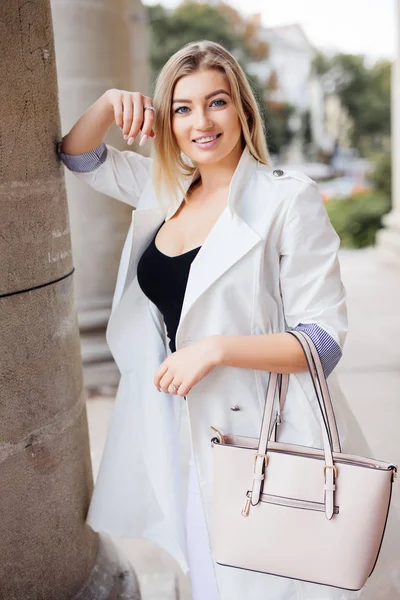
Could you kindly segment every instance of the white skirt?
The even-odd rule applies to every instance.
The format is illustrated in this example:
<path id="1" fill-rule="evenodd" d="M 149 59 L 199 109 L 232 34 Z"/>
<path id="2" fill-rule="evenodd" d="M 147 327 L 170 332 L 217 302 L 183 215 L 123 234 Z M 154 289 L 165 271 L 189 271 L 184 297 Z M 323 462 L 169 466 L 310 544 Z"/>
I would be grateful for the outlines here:
<path id="1" fill-rule="evenodd" d="M 186 520 L 187 532 L 187 543 L 188 561 L 190 572 L 189 574 L 191 583 L 192 593 L 192 600 L 220 600 L 216 584 L 212 560 L 209 550 L 206 526 L 199 488 L 197 475 L 192 456 L 189 462 L 189 476 L 187 506 Z"/>

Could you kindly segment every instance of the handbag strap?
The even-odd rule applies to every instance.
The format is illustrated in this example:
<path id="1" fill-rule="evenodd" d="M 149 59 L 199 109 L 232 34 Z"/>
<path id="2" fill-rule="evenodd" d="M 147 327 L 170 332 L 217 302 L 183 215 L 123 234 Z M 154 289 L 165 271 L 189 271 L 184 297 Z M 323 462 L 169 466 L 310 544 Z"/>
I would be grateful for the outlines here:
<path id="1" fill-rule="evenodd" d="M 306 347 L 302 346 L 304 351 L 307 353 L 307 357 L 311 353 L 314 365 L 316 369 L 316 379 L 319 386 L 320 396 L 326 417 L 329 423 L 329 428 L 331 435 L 333 452 L 341 453 L 341 448 L 337 425 L 330 392 L 319 355 L 314 344 L 309 336 L 303 332 L 295 331 L 289 332 L 300 341 L 301 337 L 307 345 Z"/>
<path id="2" fill-rule="evenodd" d="M 317 393 L 317 398 L 324 411 L 324 419 L 328 419 L 331 445 L 334 452 L 341 452 L 341 448 L 336 419 L 329 390 L 323 369 L 322 364 L 315 346 L 307 334 L 303 332 L 293 331 L 290 334 L 297 338 L 313 367 L 314 374 L 310 369 L 310 374 L 318 385 L 322 400 Z M 276 416 L 272 421 L 268 437 L 269 440 L 276 441 L 277 428 L 281 421 L 281 416 L 286 398 L 289 382 L 289 374 L 283 374 L 279 376 L 278 384 L 279 386 L 279 396 L 277 406 Z M 303 345 L 300 339 L 304 341 Z"/>
<path id="3" fill-rule="evenodd" d="M 281 414 L 283 410 L 285 402 L 288 389 L 289 381 L 289 374 L 280 374 L 278 380 L 278 398 L 276 414 L 275 418 L 271 422 L 268 439 L 276 442 L 277 430 L 281 422 Z"/>
<path id="4" fill-rule="evenodd" d="M 320 422 L 321 426 L 325 459 L 323 470 L 325 482 L 324 488 L 325 492 L 325 514 L 328 519 L 332 519 L 334 508 L 334 498 L 336 469 L 333 463 L 332 451 L 341 451 L 333 409 L 320 359 L 311 338 L 303 332 L 289 332 L 298 340 L 304 352 L 318 402 Z M 271 373 L 269 380 L 260 434 L 258 450 L 254 462 L 253 483 L 250 500 L 252 505 L 256 505 L 260 499 L 262 484 L 266 474 L 268 461 L 267 450 L 271 427 L 273 408 L 278 384 L 281 390 L 279 405 L 281 411 L 282 406 L 281 401 L 285 399 L 287 387 L 285 381 L 282 387 L 282 374 Z M 313 347 L 316 352 L 311 352 Z"/>

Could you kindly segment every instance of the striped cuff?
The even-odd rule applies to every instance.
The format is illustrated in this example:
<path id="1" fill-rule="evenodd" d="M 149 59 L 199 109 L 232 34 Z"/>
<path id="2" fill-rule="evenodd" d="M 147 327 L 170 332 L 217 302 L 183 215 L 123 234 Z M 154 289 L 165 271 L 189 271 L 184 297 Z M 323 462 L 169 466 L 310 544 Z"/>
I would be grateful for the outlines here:
<path id="1" fill-rule="evenodd" d="M 95 148 L 85 153 L 77 155 L 72 155 L 64 153 L 60 151 L 62 141 L 57 143 L 57 153 L 59 157 L 69 170 L 82 173 L 89 172 L 94 170 L 104 163 L 107 157 L 107 149 L 106 145 L 103 141 Z"/>
<path id="2" fill-rule="evenodd" d="M 315 324 L 304 324 L 300 323 L 294 330 L 302 331 L 310 337 L 314 344 L 319 355 L 325 376 L 327 378 L 336 366 L 342 356 L 342 350 L 335 340 L 322 328 Z"/>

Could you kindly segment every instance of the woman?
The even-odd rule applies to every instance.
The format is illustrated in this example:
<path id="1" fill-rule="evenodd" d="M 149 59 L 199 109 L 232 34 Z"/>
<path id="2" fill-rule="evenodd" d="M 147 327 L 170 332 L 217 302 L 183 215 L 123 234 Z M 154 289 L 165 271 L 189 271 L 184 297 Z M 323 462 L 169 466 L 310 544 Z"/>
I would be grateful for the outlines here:
<path id="1" fill-rule="evenodd" d="M 258 106 L 245 76 L 235 59 L 220 45 L 209 42 L 191 43 L 171 57 L 158 76 L 154 98 L 119 90 L 108 90 L 77 122 L 59 146 L 59 154 L 66 165 L 91 186 L 136 208 L 122 255 L 106 338 L 122 376 L 87 521 L 95 530 L 117 535 L 147 538 L 173 555 L 185 573 L 190 572 L 194 600 L 325 600 L 355 598 L 360 594 L 219 565 L 212 556 L 212 502 L 211 425 L 222 431 L 258 438 L 269 372 L 293 373 L 278 437 L 280 441 L 322 447 L 316 403 L 302 350 L 288 329 L 305 330 L 314 341 L 330 383 L 344 452 L 364 450 L 362 437 L 332 372 L 341 356 L 347 330 L 346 307 L 337 254 L 340 240 L 331 226 L 315 183 L 303 174 L 271 168 Z M 153 137 L 153 159 L 128 151 L 121 152 L 102 141 L 114 120 L 129 144 L 142 130 L 141 144 Z"/>

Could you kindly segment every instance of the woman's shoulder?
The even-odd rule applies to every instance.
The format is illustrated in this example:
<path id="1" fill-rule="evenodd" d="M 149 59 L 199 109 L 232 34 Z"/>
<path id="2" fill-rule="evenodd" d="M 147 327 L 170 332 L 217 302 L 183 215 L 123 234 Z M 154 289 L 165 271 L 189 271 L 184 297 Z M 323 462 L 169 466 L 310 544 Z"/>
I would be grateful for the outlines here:
<path id="1" fill-rule="evenodd" d="M 267 179 L 269 183 L 272 182 L 286 186 L 290 185 L 304 187 L 304 184 L 316 185 L 316 182 L 303 172 L 301 171 L 290 168 L 290 165 L 286 166 L 276 166 L 268 165 L 258 162 L 256 173 L 257 173 L 259 177 Z"/>
<path id="2" fill-rule="evenodd" d="M 280 166 L 278 167 L 259 163 L 256 172 L 256 189 L 261 192 L 262 197 L 265 194 L 272 195 L 274 199 L 273 205 L 280 210 L 284 210 L 294 204 L 301 203 L 303 197 L 307 204 L 313 201 L 320 196 L 316 182 L 303 172 L 288 167 Z"/>
<path id="3" fill-rule="evenodd" d="M 268 223 L 273 219 L 275 223 L 282 225 L 287 221 L 300 221 L 305 218 L 309 219 L 310 215 L 323 215 L 322 205 L 324 204 L 322 196 L 318 188 L 317 182 L 301 171 L 283 166 L 274 166 L 258 163 L 254 176 L 253 183 L 254 187 L 250 186 L 250 198 L 254 199 L 254 195 L 258 198 L 259 217 L 262 221 L 262 214 Z"/>

